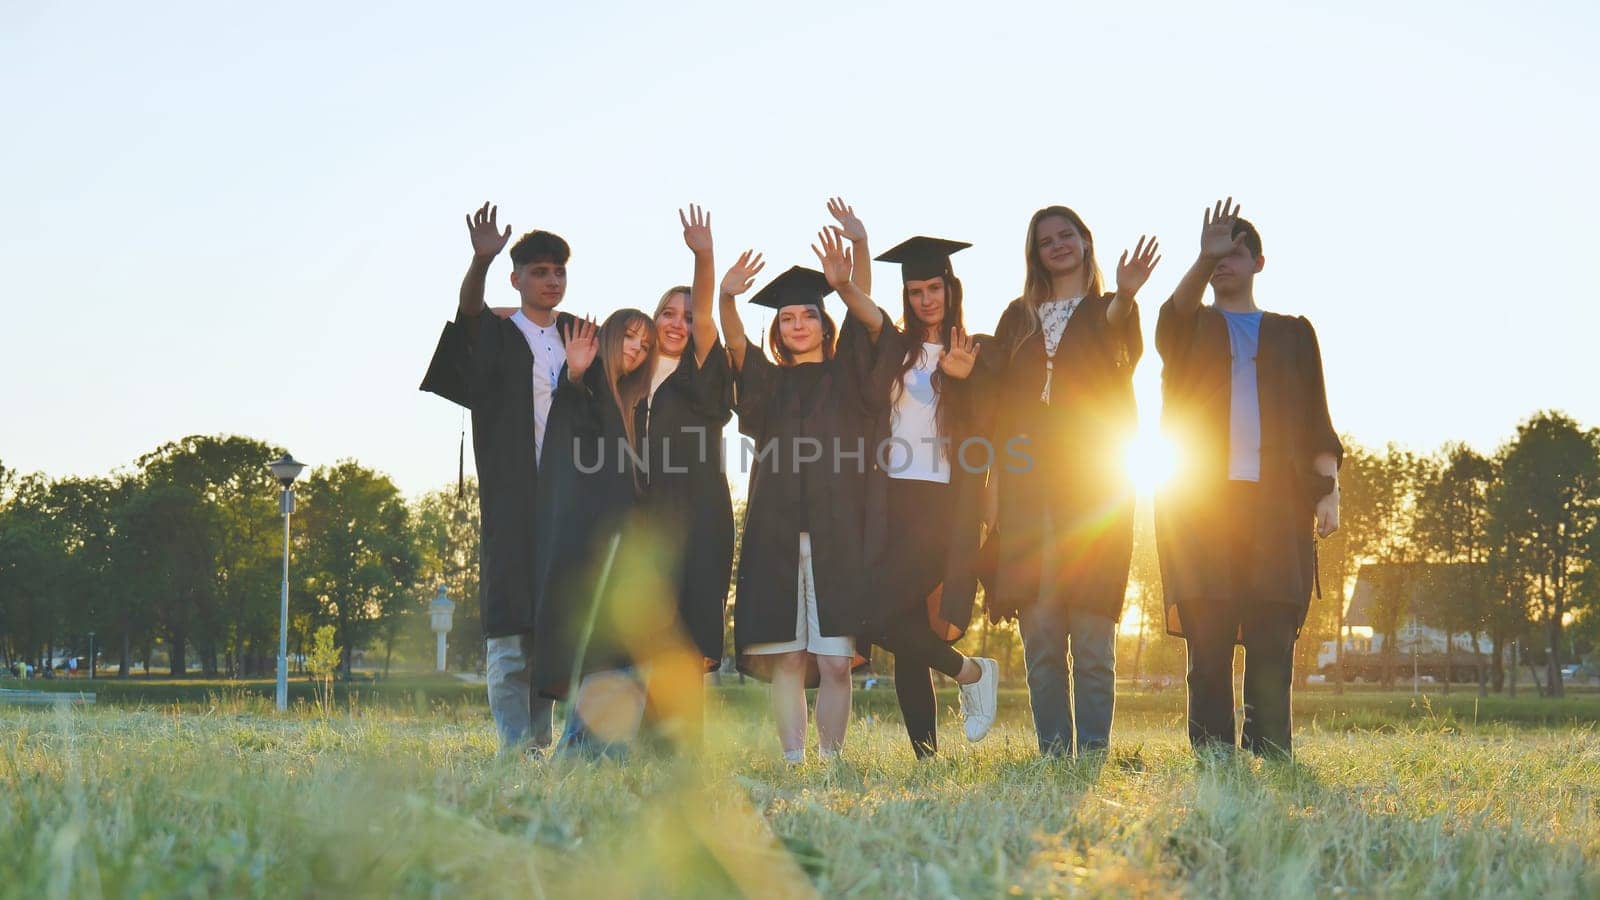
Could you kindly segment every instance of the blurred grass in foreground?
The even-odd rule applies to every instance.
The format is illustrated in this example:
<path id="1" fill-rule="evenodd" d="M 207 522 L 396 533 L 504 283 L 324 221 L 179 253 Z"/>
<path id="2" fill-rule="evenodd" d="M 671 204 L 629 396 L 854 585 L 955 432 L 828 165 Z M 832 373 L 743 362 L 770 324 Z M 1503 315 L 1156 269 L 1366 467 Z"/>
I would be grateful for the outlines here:
<path id="1" fill-rule="evenodd" d="M 1472 720 L 1455 709 L 1400 697 L 1310 696 L 1299 706 L 1298 764 L 1264 765 L 1247 760 L 1197 766 L 1178 726 L 1181 692 L 1121 698 L 1112 755 L 1105 763 L 1038 760 L 1023 698 L 1008 696 L 1002 722 L 985 743 L 967 746 L 947 708 L 941 758 L 924 765 L 913 762 L 889 690 L 862 693 L 842 764 L 781 765 L 759 687 L 714 691 L 703 757 L 693 766 L 644 745 L 625 765 L 495 758 L 492 729 L 481 703 L 442 702 L 422 707 L 347 704 L 330 717 L 303 706 L 281 719 L 255 694 L 213 694 L 208 702 L 186 706 L 41 710 L 0 707 L 0 858 L 8 861 L 0 896 L 567 896 L 726 895 L 741 892 L 916 897 L 1054 893 L 1236 895 L 1596 896 L 1600 884 L 1600 733 L 1587 724 L 1545 730 Z"/>

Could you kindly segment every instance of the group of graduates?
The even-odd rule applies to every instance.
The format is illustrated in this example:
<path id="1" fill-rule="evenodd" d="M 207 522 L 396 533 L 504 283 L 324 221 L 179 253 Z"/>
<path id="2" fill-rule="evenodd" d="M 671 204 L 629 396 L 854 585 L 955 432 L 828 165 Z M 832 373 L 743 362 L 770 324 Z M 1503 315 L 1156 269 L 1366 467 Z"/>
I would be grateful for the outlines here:
<path id="1" fill-rule="evenodd" d="M 653 312 L 622 308 L 598 323 L 557 311 L 567 287 L 568 243 L 548 231 L 527 232 L 509 248 L 517 308 L 486 307 L 486 273 L 512 237 L 489 203 L 466 217 L 474 255 L 422 386 L 470 409 L 482 519 L 480 598 L 490 706 L 503 748 L 553 746 L 553 703 L 569 703 L 559 749 L 603 754 L 630 741 L 645 716 L 694 740 L 700 728 L 703 674 L 719 666 L 735 531 L 721 430 L 735 416 L 751 478 L 733 600 L 738 669 L 771 683 L 773 717 L 785 760 L 804 761 L 811 686 L 821 756 L 838 755 L 850 720 L 853 673 L 875 644 L 893 653 L 895 690 L 915 755 L 937 752 L 934 670 L 958 682 L 965 737 L 980 741 L 995 721 L 998 664 L 953 649 L 970 622 L 980 581 L 990 619 L 1018 619 L 1039 750 L 1049 755 L 1105 750 L 1112 730 L 1116 625 L 1125 599 L 1132 548 L 1134 492 L 1121 457 L 1137 426 L 1132 376 L 1143 350 L 1137 294 L 1161 258 L 1153 238 L 1120 255 L 1114 289 L 1105 289 L 1090 227 L 1066 206 L 1041 208 L 1026 225 L 1024 292 L 1005 309 L 992 335 L 969 334 L 951 257 L 970 243 L 915 236 L 876 258 L 901 267 L 899 317 L 875 302 L 866 229 L 850 206 L 836 198 L 812 248 L 820 268 L 791 267 L 749 298 L 775 314 L 761 345 L 746 336 L 739 305 L 765 264 L 748 250 L 717 281 L 710 216 L 695 206 L 679 214 L 694 277 L 662 294 Z M 1155 340 L 1163 362 L 1163 426 L 1181 452 L 1179 468 L 1157 500 L 1157 535 L 1169 630 L 1189 642 L 1189 734 L 1196 748 L 1236 744 L 1231 664 L 1236 643 L 1246 647 L 1243 746 L 1261 755 L 1290 753 L 1290 663 L 1314 582 L 1313 535 L 1337 529 L 1340 443 L 1329 419 L 1316 334 L 1305 319 L 1260 311 L 1252 287 L 1265 262 L 1259 233 L 1228 199 L 1205 211 L 1199 254 L 1159 313 Z"/>

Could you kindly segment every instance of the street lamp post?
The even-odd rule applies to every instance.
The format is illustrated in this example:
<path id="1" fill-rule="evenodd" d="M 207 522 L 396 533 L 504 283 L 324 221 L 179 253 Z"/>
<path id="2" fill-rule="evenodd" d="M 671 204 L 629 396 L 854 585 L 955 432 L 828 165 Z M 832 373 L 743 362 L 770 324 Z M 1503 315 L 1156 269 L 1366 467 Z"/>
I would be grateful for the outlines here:
<path id="1" fill-rule="evenodd" d="M 281 485 L 280 505 L 284 526 L 284 546 L 280 617 L 280 638 L 277 663 L 276 707 L 280 712 L 287 709 L 287 637 L 288 607 L 288 580 L 290 541 L 290 521 L 294 506 L 293 483 L 304 468 L 303 464 L 293 459 L 292 455 L 286 453 L 283 458 L 268 465 L 273 476 Z"/>
<path id="2" fill-rule="evenodd" d="M 95 631 L 91 630 L 88 632 L 89 644 L 88 673 L 89 680 L 93 680 L 95 676 L 95 656 L 94 645 Z"/>
<path id="3" fill-rule="evenodd" d="M 442 672 L 446 670 L 446 635 L 452 627 L 453 612 L 456 604 L 448 598 L 444 584 L 440 583 L 436 597 L 429 606 L 431 627 L 436 635 L 436 671 Z"/>

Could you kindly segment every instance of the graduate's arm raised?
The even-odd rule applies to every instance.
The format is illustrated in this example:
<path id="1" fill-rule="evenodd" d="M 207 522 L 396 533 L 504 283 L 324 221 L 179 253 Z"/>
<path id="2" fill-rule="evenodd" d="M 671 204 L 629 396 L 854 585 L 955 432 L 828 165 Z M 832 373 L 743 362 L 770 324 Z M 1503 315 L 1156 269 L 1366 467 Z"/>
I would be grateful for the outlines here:
<path id="1" fill-rule="evenodd" d="M 1157 238 L 1141 235 L 1131 259 L 1127 250 L 1122 253 L 1118 264 L 1116 290 L 1112 300 L 1106 311 L 1107 322 L 1113 326 L 1119 326 L 1127 322 L 1132 313 L 1137 294 L 1161 259 Z"/>
<path id="2" fill-rule="evenodd" d="M 825 230 L 818 233 L 821 248 L 815 245 L 811 248 L 819 260 L 822 271 L 830 286 L 840 294 L 852 316 L 864 326 L 870 339 L 875 342 L 884 325 L 884 318 L 882 312 L 870 296 L 852 280 L 854 257 L 852 248 L 845 248 L 843 238 L 838 234 Z"/>
<path id="3" fill-rule="evenodd" d="M 854 260 L 850 280 L 865 294 L 870 295 L 872 290 L 871 256 L 866 229 L 850 205 L 841 198 L 836 197 L 829 200 L 827 205 L 828 211 L 839 224 L 829 227 L 835 234 L 850 241 Z"/>
<path id="4" fill-rule="evenodd" d="M 484 310 L 484 297 L 487 274 L 494 259 L 504 248 L 512 232 L 509 223 L 502 232 L 497 223 L 497 206 L 487 202 L 476 211 L 465 216 L 473 253 L 472 260 L 460 286 L 458 304 L 458 320 L 465 324 L 469 340 L 476 340 L 479 318 Z"/>
<path id="5" fill-rule="evenodd" d="M 762 254 L 747 249 L 729 269 L 722 280 L 720 288 L 719 309 L 724 342 L 734 368 L 742 370 L 748 346 L 748 341 L 738 308 L 737 297 L 750 289 L 756 276 L 765 267 Z"/>
<path id="6" fill-rule="evenodd" d="M 695 265 L 689 300 L 689 310 L 697 365 L 703 365 L 717 339 L 717 328 L 713 313 L 713 294 L 716 280 L 710 214 L 696 205 L 691 205 L 687 216 L 681 208 L 679 212 L 685 243 L 694 255 Z"/>
<path id="7" fill-rule="evenodd" d="M 1218 262 L 1244 241 L 1244 235 L 1234 239 L 1232 231 L 1240 210 L 1230 197 L 1205 211 L 1199 256 L 1182 278 L 1172 295 L 1173 312 L 1186 319 L 1194 316 L 1203 300 L 1205 289 Z"/>

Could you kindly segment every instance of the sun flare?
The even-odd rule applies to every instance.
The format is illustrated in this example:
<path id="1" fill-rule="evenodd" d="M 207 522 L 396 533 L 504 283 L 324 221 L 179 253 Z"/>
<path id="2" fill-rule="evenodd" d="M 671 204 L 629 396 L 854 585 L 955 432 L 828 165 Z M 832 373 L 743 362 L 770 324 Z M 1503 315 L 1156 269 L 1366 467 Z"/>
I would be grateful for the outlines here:
<path id="1" fill-rule="evenodd" d="M 1176 450 L 1170 441 L 1156 428 L 1142 426 L 1124 452 L 1124 468 L 1140 496 L 1150 496 L 1170 479 L 1176 470 L 1177 461 Z"/>

